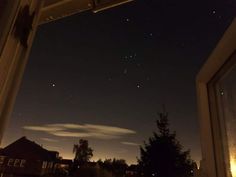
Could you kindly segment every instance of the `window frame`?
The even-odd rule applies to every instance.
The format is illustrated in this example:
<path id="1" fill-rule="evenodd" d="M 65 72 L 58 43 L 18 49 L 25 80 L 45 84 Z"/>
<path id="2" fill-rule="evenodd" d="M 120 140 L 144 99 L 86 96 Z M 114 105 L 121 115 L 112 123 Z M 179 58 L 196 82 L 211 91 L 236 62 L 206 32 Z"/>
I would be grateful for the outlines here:
<path id="1" fill-rule="evenodd" d="M 6 157 L 1 155 L 0 156 L 0 165 L 3 165 L 5 161 Z"/>
<path id="2" fill-rule="evenodd" d="M 9 159 L 8 160 L 7 166 L 11 167 L 14 166 L 14 159 L 11 158 Z"/>
<path id="3" fill-rule="evenodd" d="M 225 160 L 222 141 L 222 132 L 218 130 L 220 126 L 220 122 L 218 118 L 219 111 L 217 109 L 217 102 L 214 91 L 212 89 L 212 84 L 215 78 L 222 76 L 222 71 L 226 69 L 232 56 L 236 50 L 236 18 L 227 30 L 206 62 L 201 69 L 197 77 L 196 81 L 197 89 L 198 107 L 200 128 L 201 139 L 202 155 L 202 159 L 201 168 L 204 176 L 213 177 L 227 177 L 226 172 Z"/>
<path id="4" fill-rule="evenodd" d="M 23 168 L 25 167 L 26 161 L 25 159 L 21 159 L 20 163 L 20 167 Z"/>
<path id="5" fill-rule="evenodd" d="M 14 165 L 12 166 L 16 167 L 19 167 L 20 165 L 21 159 L 15 159 L 14 161 Z"/>

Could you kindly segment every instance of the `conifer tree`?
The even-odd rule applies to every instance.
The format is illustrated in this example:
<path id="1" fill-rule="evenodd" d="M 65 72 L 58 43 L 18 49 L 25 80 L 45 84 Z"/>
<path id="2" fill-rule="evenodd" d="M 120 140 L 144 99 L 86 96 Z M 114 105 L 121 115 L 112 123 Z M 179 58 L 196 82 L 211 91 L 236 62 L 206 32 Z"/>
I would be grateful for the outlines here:
<path id="1" fill-rule="evenodd" d="M 163 113 L 159 113 L 159 118 L 156 123 L 157 124 L 158 132 L 154 132 L 152 137 L 150 137 L 148 143 L 144 142 L 144 145 L 140 149 L 140 158 L 138 161 L 140 169 L 140 173 L 142 176 L 149 177 L 188 177 L 193 176 L 193 172 L 194 164 L 193 160 L 191 160 L 190 155 L 190 151 L 183 151 L 183 148 L 179 141 L 176 138 L 176 133 L 170 131 L 169 126 L 168 115 L 164 110 Z"/>

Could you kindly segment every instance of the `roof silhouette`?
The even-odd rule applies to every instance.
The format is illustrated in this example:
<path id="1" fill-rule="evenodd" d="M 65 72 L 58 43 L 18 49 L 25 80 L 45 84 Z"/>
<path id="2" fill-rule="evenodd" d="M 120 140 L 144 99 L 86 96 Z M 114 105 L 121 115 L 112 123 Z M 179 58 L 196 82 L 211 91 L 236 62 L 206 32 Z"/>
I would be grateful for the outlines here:
<path id="1" fill-rule="evenodd" d="M 29 140 L 25 137 L 23 137 L 10 144 L 4 148 L 0 150 L 0 154 L 6 156 L 8 156 L 12 158 L 20 158 L 29 159 L 48 160 L 55 160 L 57 156 L 58 152 L 54 151 L 49 151 L 45 149 L 41 146 L 32 141 Z"/>

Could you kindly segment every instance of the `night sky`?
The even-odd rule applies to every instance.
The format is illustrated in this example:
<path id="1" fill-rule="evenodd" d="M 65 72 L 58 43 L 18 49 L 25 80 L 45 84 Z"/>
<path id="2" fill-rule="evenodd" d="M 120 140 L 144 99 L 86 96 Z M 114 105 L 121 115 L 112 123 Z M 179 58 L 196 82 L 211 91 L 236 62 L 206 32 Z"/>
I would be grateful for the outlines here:
<path id="1" fill-rule="evenodd" d="M 4 146 L 24 135 L 47 148 L 59 151 L 64 158 L 73 158 L 72 150 L 73 144 L 78 142 L 80 138 L 88 139 L 91 146 L 94 150 L 94 160 L 114 157 L 126 159 L 128 163 L 136 163 L 136 159 L 139 155 L 139 147 L 156 129 L 155 121 L 158 117 L 157 113 L 162 110 L 162 104 L 166 105 L 172 130 L 177 131 L 177 137 L 186 149 L 191 149 L 192 158 L 198 162 L 201 158 L 200 141 L 197 114 L 197 107 L 195 83 L 196 75 L 201 67 L 232 20 L 235 14 L 235 0 L 200 0 L 196 1 L 182 0 L 138 0 L 128 4 L 95 14 L 88 12 L 82 13 L 40 26 L 36 35 L 22 84 L 17 99 L 13 114 L 4 138 L 3 145 Z"/>

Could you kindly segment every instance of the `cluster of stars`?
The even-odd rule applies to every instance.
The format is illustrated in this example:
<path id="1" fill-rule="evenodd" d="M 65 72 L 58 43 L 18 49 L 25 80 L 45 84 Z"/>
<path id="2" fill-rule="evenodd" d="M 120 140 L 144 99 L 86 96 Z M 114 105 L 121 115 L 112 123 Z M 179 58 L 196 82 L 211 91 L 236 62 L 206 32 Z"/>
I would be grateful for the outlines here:
<path id="1" fill-rule="evenodd" d="M 222 15 L 219 15 L 219 13 L 217 13 L 217 11 L 216 10 L 213 10 L 210 12 L 220 20 L 222 19 Z M 218 15 L 217 14 L 218 14 Z"/>
<path id="2" fill-rule="evenodd" d="M 132 53 L 131 55 L 127 55 L 123 58 L 127 61 L 129 61 L 129 59 L 134 59 L 138 56 L 137 55 L 135 52 L 132 56 Z"/>
<path id="3" fill-rule="evenodd" d="M 136 57 L 137 59 L 137 53 L 135 52 L 133 53 L 131 53 L 122 57 L 120 58 L 122 58 L 124 63 L 124 67 L 122 71 L 122 73 L 125 77 L 126 76 L 130 73 L 129 71 L 129 67 L 128 63 L 131 64 L 130 67 L 133 67 L 131 65 L 135 66 L 140 67 L 141 65 L 141 64 L 137 62 Z M 143 87 L 143 84 L 140 83 L 142 82 L 136 81 L 135 80 L 134 87 L 135 88 L 139 89 Z M 108 75 L 107 80 L 110 82 L 114 79 L 110 76 L 109 76 L 111 73 Z M 149 81 L 150 79 L 148 76 L 146 80 Z"/>

